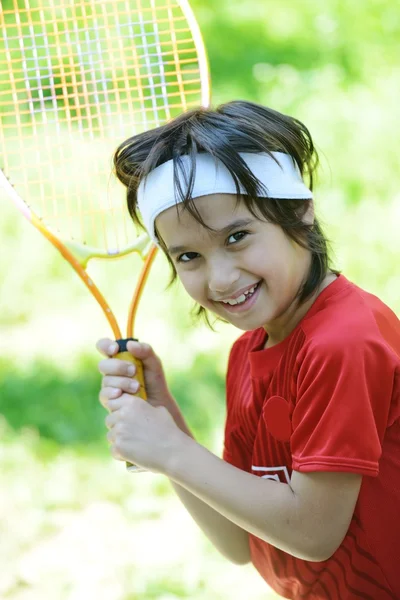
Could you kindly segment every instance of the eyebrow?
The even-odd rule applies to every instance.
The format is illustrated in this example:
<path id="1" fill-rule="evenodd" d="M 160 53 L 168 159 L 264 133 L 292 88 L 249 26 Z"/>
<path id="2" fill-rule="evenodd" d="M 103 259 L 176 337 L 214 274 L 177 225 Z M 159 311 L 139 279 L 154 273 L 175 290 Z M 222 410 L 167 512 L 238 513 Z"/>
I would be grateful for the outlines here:
<path id="1" fill-rule="evenodd" d="M 224 227 L 220 229 L 213 229 L 212 232 L 219 236 L 227 235 L 229 233 L 233 230 L 238 228 L 245 227 L 249 225 L 255 221 L 255 219 L 247 218 L 246 219 L 242 218 L 243 219 L 238 219 L 230 223 Z M 182 252 L 187 249 L 187 246 L 181 245 L 172 246 L 167 249 L 169 254 L 174 255 Z"/>

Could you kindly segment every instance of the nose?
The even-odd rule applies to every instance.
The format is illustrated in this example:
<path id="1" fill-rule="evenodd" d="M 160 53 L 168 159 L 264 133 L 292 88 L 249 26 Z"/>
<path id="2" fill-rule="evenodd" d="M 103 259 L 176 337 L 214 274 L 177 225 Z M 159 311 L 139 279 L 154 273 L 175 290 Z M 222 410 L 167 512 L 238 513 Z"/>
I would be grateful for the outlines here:
<path id="1" fill-rule="evenodd" d="M 235 284 L 239 281 L 240 275 L 239 269 L 230 260 L 219 258 L 209 262 L 208 268 L 208 286 L 209 290 L 212 295 L 219 294 L 219 295 L 229 293 L 235 291 Z"/>

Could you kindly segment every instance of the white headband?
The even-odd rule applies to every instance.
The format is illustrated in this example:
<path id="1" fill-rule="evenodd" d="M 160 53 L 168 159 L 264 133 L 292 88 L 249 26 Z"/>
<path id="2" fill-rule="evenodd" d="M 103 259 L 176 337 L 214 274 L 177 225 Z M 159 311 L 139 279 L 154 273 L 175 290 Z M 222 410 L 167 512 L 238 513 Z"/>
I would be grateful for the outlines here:
<path id="1" fill-rule="evenodd" d="M 266 188 L 268 197 L 280 199 L 313 199 L 312 193 L 303 182 L 297 165 L 290 155 L 279 152 L 271 152 L 279 164 L 266 153 L 240 153 L 240 155 L 254 175 Z M 155 220 L 160 213 L 181 201 L 175 194 L 173 160 L 169 160 L 151 171 L 140 183 L 137 195 L 139 208 L 144 225 L 153 241 L 158 244 L 154 226 Z M 217 193 L 236 194 L 237 190 L 231 174 L 222 162 L 207 153 L 199 153 L 196 157 L 196 171 L 193 189 L 191 196 L 193 198 Z M 186 155 L 181 156 L 183 168 L 188 177 L 190 172 L 190 158 Z M 182 189 L 186 189 L 185 181 L 180 172 L 179 177 Z M 246 194 L 245 190 L 240 186 L 241 193 Z"/>

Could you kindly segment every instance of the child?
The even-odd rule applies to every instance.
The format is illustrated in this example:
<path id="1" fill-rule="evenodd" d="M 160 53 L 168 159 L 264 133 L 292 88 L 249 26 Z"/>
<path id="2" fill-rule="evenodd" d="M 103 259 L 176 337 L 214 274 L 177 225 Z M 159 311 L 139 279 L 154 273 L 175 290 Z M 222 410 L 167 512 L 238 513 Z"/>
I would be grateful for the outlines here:
<path id="1" fill-rule="evenodd" d="M 400 323 L 393 312 L 376 297 L 363 290 L 329 266 L 327 243 L 314 212 L 312 189 L 317 157 L 308 129 L 297 120 L 249 102 L 231 102 L 213 110 L 200 109 L 185 113 L 166 125 L 126 140 L 115 153 L 116 176 L 126 185 L 129 210 L 135 222 L 141 218 L 152 239 L 163 249 L 174 272 L 203 315 L 207 310 L 244 331 L 231 349 L 227 374 L 227 413 L 223 461 L 194 440 L 165 380 L 161 362 L 148 345 L 130 342 L 128 349 L 144 363 L 148 403 L 133 395 L 138 388 L 129 363 L 112 358 L 116 349 L 110 340 L 100 340 L 97 348 L 108 357 L 99 364 L 104 376 L 100 400 L 110 412 L 106 419 L 113 457 L 168 476 L 181 500 L 206 535 L 225 556 L 238 565 L 251 561 L 270 586 L 284 598 L 399 600 L 400 596 L 398 561 L 400 550 Z"/>

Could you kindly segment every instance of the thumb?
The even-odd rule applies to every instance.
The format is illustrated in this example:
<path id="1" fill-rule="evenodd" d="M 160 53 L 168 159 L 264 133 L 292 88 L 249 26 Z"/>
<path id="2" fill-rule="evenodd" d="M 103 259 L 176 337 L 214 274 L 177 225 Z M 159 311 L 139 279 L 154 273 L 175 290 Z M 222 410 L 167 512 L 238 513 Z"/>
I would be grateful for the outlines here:
<path id="1" fill-rule="evenodd" d="M 168 395 L 168 388 L 161 360 L 155 353 L 153 349 L 149 344 L 130 341 L 127 344 L 128 351 L 136 358 L 141 360 L 144 368 L 145 386 L 147 391 L 148 399 L 151 399 L 156 402 L 163 403 Z"/>
<path id="2" fill-rule="evenodd" d="M 155 353 L 153 349 L 149 344 L 136 341 L 129 341 L 127 344 L 127 349 L 134 357 L 139 359 L 142 361 L 145 368 L 153 371 L 162 369 L 162 365 L 160 359 Z"/>

